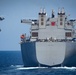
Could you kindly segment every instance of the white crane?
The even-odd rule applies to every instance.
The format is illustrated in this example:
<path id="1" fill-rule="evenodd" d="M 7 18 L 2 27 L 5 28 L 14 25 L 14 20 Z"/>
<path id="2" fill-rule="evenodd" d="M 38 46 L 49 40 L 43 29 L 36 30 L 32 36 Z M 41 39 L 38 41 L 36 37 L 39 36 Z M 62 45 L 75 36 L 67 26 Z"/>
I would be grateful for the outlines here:
<path id="1" fill-rule="evenodd" d="M 36 24 L 38 24 L 38 20 L 28 19 L 23 19 L 22 18 L 21 23 L 25 23 L 33 25 Z"/>

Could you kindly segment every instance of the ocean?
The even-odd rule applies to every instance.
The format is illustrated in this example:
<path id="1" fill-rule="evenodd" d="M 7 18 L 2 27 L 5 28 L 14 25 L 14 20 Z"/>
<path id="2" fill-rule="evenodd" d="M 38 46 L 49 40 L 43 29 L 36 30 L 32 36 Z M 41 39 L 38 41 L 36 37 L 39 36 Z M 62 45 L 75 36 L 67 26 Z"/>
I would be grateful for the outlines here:
<path id="1" fill-rule="evenodd" d="M 63 67 L 48 67 L 50 68 L 46 67 L 23 67 L 22 57 L 21 56 L 21 52 L 19 51 L 0 51 L 0 75 L 76 75 L 76 67 L 65 67 L 67 66 Z"/>

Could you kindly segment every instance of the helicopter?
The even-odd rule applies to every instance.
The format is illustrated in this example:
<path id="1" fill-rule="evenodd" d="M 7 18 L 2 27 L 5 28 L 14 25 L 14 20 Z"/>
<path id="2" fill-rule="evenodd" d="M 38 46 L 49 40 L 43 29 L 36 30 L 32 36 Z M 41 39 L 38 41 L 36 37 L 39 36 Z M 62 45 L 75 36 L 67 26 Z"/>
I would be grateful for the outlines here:
<path id="1" fill-rule="evenodd" d="M 0 21 L 4 20 L 5 18 L 4 17 L 0 17 Z"/>
<path id="2" fill-rule="evenodd" d="M 0 21 L 4 20 L 5 18 L 4 17 L 0 17 Z M 1 28 L 0 31 L 1 33 Z"/>

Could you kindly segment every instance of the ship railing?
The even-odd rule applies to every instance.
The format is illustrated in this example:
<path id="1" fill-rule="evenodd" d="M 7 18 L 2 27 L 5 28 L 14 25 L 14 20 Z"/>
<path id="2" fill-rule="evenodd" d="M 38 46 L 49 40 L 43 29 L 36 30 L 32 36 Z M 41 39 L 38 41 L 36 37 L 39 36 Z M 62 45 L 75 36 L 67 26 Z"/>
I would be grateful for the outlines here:
<path id="1" fill-rule="evenodd" d="M 35 42 L 76 42 L 76 38 L 75 40 L 73 39 L 40 39 L 36 38 Z M 22 39 L 21 38 L 21 43 L 28 42 L 32 42 L 30 39 L 32 38 L 28 37 L 25 39 L 26 38 Z"/>
<path id="2" fill-rule="evenodd" d="M 40 42 L 76 42 L 76 40 L 68 39 L 54 39 L 56 40 L 52 39 L 38 39 L 35 41 Z"/>
<path id="3" fill-rule="evenodd" d="M 30 37 L 25 37 L 27 38 L 22 38 L 21 40 L 21 44 L 22 43 L 30 41 Z"/>

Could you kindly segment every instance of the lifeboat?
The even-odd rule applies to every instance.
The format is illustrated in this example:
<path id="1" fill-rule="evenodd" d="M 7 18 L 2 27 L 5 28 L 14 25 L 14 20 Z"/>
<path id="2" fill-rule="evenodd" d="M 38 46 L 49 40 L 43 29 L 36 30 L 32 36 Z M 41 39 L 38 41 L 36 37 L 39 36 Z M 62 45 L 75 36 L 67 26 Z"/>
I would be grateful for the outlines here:
<path id="1" fill-rule="evenodd" d="M 25 37 L 25 35 L 23 34 L 19 37 L 22 39 L 26 38 Z"/>

